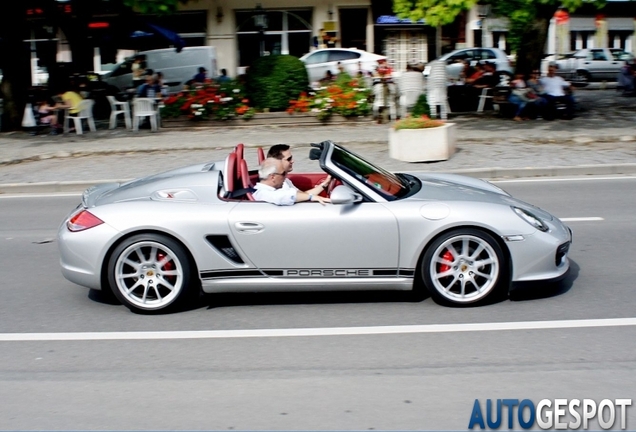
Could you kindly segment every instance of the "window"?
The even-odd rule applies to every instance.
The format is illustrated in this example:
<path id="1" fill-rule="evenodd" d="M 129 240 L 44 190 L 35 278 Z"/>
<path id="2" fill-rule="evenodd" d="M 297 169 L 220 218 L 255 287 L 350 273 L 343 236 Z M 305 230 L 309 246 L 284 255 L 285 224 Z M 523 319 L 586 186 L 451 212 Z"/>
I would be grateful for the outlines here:
<path id="1" fill-rule="evenodd" d="M 489 60 L 496 59 L 496 56 L 494 52 L 490 50 L 480 50 L 481 52 L 481 59 L 484 60 Z"/>
<path id="2" fill-rule="evenodd" d="M 357 59 L 360 57 L 360 53 L 353 52 L 349 51 L 344 51 L 338 50 L 336 51 L 330 51 L 329 54 L 329 61 L 339 61 Z"/>
<path id="3" fill-rule="evenodd" d="M 305 61 L 306 64 L 314 64 L 323 63 L 327 62 L 328 55 L 328 51 L 320 51 L 322 52 L 317 52 L 308 56 L 306 60 Z"/>
<path id="4" fill-rule="evenodd" d="M 597 61 L 607 61 L 607 59 L 605 53 L 601 50 L 592 50 L 592 60 Z"/>
<path id="5" fill-rule="evenodd" d="M 133 59 L 131 58 L 124 61 L 126 62 L 121 63 L 119 67 L 113 71 L 111 76 L 113 77 L 120 76 L 127 74 L 132 73 L 132 67 Z"/>

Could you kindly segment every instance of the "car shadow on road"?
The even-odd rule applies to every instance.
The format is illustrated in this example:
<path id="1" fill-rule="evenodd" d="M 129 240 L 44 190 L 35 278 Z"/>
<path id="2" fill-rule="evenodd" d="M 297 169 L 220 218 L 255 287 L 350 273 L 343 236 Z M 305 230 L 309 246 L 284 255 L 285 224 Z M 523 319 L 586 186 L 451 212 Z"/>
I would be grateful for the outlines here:
<path id="1" fill-rule="evenodd" d="M 579 274 L 580 268 L 576 262 L 570 259 L 570 267 L 569 271 L 563 279 L 555 282 L 526 282 L 514 284 L 509 296 L 511 301 L 525 301 L 543 299 L 562 295 L 568 292 L 572 287 Z"/>
<path id="2" fill-rule="evenodd" d="M 199 307 L 206 305 L 208 309 L 237 306 L 281 305 L 320 304 L 374 303 L 420 302 L 425 298 L 419 293 L 408 291 L 314 291 L 312 292 L 281 292 L 247 293 L 228 293 L 206 294 L 202 297 Z"/>

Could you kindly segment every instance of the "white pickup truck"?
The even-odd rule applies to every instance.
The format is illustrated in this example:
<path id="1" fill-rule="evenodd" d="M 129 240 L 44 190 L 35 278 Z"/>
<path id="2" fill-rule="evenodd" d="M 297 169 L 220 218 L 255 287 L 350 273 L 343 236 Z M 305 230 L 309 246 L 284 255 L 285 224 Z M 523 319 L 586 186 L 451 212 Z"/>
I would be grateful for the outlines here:
<path id="1" fill-rule="evenodd" d="M 616 80 L 618 73 L 627 60 L 631 60 L 634 57 L 629 53 L 617 48 L 592 48 L 590 49 L 582 49 L 568 55 L 564 58 L 556 61 L 558 68 L 557 74 L 568 80 L 578 84 L 586 84 L 591 81 L 612 80 Z"/>

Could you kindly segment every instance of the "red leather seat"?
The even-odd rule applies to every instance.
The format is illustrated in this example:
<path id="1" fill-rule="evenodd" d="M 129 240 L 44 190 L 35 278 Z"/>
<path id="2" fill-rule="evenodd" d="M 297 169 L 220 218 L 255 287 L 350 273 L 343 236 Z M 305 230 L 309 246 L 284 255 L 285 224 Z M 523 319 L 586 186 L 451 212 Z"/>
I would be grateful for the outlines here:
<path id="1" fill-rule="evenodd" d="M 249 172 L 247 164 L 244 159 L 240 161 L 239 169 L 243 188 L 248 189 L 253 188 L 253 185 L 251 184 Z M 252 193 L 247 191 L 246 195 L 247 199 L 251 201 L 255 201 Z"/>
<path id="2" fill-rule="evenodd" d="M 233 152 L 226 157 L 225 164 L 223 170 L 224 198 L 230 198 L 232 193 L 235 189 L 235 179 L 237 176 L 237 167 L 236 163 L 237 159 L 236 154 Z"/>
<path id="3" fill-rule="evenodd" d="M 258 163 L 260 166 L 265 159 L 265 155 L 263 149 L 260 147 L 258 147 L 257 150 Z"/>

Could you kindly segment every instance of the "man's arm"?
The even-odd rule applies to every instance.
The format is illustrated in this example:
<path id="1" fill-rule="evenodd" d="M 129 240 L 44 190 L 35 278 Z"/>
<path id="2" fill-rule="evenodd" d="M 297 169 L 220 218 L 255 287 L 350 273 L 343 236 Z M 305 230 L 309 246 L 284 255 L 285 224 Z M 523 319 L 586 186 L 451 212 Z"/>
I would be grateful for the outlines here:
<path id="1" fill-rule="evenodd" d="M 310 201 L 314 202 L 318 202 L 323 205 L 325 205 L 325 203 L 330 203 L 330 199 L 328 198 L 324 198 L 318 195 L 314 195 L 314 194 L 301 191 L 297 191 L 296 196 L 296 203 L 302 202 L 306 202 Z"/>
<path id="2" fill-rule="evenodd" d="M 324 191 L 326 191 L 331 180 L 331 176 L 329 174 L 323 181 L 318 184 L 313 188 L 304 192 L 308 193 L 306 194 L 318 195 Z"/>

